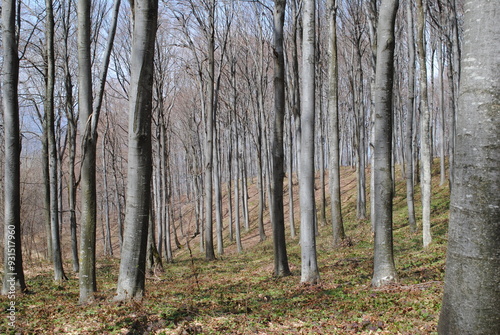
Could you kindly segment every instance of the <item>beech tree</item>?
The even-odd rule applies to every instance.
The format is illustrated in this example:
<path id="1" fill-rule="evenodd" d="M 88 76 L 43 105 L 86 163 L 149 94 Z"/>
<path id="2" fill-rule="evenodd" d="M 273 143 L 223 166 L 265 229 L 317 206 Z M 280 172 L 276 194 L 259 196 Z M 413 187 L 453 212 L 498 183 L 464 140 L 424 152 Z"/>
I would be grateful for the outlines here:
<path id="1" fill-rule="evenodd" d="M 21 209 L 20 186 L 20 166 L 21 140 L 19 126 L 19 114 L 18 91 L 19 73 L 18 42 L 16 31 L 16 15 L 17 1 L 13 0 L 3 0 L 2 5 L 2 45 L 3 53 L 2 86 L 3 117 L 4 125 L 4 151 L 5 155 L 4 188 L 4 264 L 2 294 L 11 294 L 12 288 L 18 291 L 26 291 L 26 285 L 24 276 L 22 250 L 21 245 L 21 224 L 20 213 Z"/>
<path id="2" fill-rule="evenodd" d="M 428 97 L 425 41 L 425 16 L 423 0 L 417 0 L 417 53 L 419 61 L 420 71 L 420 98 L 421 120 L 420 130 L 421 150 L 421 162 L 422 176 L 421 181 L 422 203 L 422 222 L 423 246 L 427 247 L 432 241 L 430 229 L 431 184 L 432 145 L 431 142 L 431 117 L 429 108 Z"/>
<path id="3" fill-rule="evenodd" d="M 329 83 L 328 92 L 328 108 L 330 131 L 329 139 L 330 155 L 329 166 L 331 214 L 333 233 L 333 245 L 337 246 L 345 237 L 341 207 L 340 180 L 340 163 L 339 140 L 339 122 L 338 99 L 338 75 L 337 52 L 337 24 L 336 20 L 338 4 L 336 0 L 330 0 L 327 2 L 329 15 L 329 53 L 328 76 Z"/>
<path id="4" fill-rule="evenodd" d="M 79 299 L 80 303 L 86 303 L 91 301 L 93 292 L 97 291 L 95 269 L 95 253 L 96 215 L 97 211 L 96 200 L 96 178 L 95 174 L 96 154 L 96 144 L 89 135 L 91 134 L 86 130 L 92 114 L 92 91 L 90 27 L 90 7 L 91 1 L 87 0 L 80 0 L 77 5 L 78 17 L 78 101 L 80 120 L 80 130 L 81 134 L 88 134 L 82 139 L 83 157 L 81 165 L 81 197 L 82 201 L 81 214 L 80 268 L 79 282 L 80 290 L 80 295 Z"/>
<path id="5" fill-rule="evenodd" d="M 301 151 L 299 158 L 300 165 L 299 174 L 300 207 L 301 217 L 301 264 L 302 268 L 301 275 L 301 283 L 316 284 L 319 280 L 319 272 L 317 263 L 316 248 L 315 217 L 316 208 L 314 190 L 314 182 L 315 174 L 314 165 L 315 105 L 315 64 L 316 58 L 315 51 L 316 37 L 315 30 L 316 0 L 304 0 L 303 5 L 303 39 L 302 94 L 301 127 L 301 135 L 300 139 Z"/>
<path id="6" fill-rule="evenodd" d="M 283 196 L 284 196 L 283 188 L 284 174 L 284 132 L 285 100 L 285 68 L 283 48 L 283 30 L 286 4 L 286 0 L 275 0 L 274 17 L 274 91 L 275 95 L 274 116 L 273 147 L 273 157 L 272 161 L 273 167 L 273 174 L 272 197 L 271 206 L 273 207 L 271 211 L 272 216 L 274 257 L 274 274 L 277 276 L 285 276 L 290 274 L 287 255 L 285 233 Z"/>
<path id="7" fill-rule="evenodd" d="M 101 110 L 108 67 L 116 29 L 118 12 L 121 1 L 115 0 L 113 8 L 113 16 L 99 76 L 98 87 L 95 101 L 93 97 L 92 84 L 91 33 L 91 22 L 90 17 L 91 1 L 83 0 L 78 2 L 78 63 L 79 71 L 78 75 L 79 93 L 80 133 L 82 138 L 81 189 L 82 208 L 81 213 L 80 271 L 80 303 L 87 303 L 93 299 L 92 294 L 97 289 L 96 285 L 95 262 L 97 207 L 96 182 L 96 163 L 99 115 Z"/>
<path id="8" fill-rule="evenodd" d="M 500 299 L 500 187 L 500 134 L 500 60 L 498 54 L 500 31 L 500 7 L 498 2 L 483 0 L 465 0 L 463 52 L 457 130 L 454 176 L 451 192 L 449 231 L 443 303 L 438 326 L 439 334 L 500 334 L 500 318 L 498 312 L 498 303 Z"/>
<path id="9" fill-rule="evenodd" d="M 131 61 L 131 79 L 129 93 L 129 140 L 127 190 L 125 226 L 116 297 L 115 301 L 134 299 L 141 299 L 144 293 L 146 256 L 150 203 L 150 193 L 152 157 L 151 150 L 151 125 L 152 109 L 153 63 L 158 15 L 158 0 L 138 0 L 133 3 L 133 33 Z"/>
<path id="10" fill-rule="evenodd" d="M 374 191 L 375 212 L 373 217 L 375 221 L 373 225 L 375 229 L 374 256 L 374 270 L 372 285 L 378 287 L 397 280 L 393 256 L 392 223 L 392 207 L 393 193 L 391 169 L 392 149 L 393 79 L 394 66 L 395 30 L 395 19 L 400 0 L 383 0 L 380 7 L 377 34 L 377 52 L 375 90 L 375 106 L 374 145 L 375 165 L 373 170 L 375 187 Z"/>
<path id="11" fill-rule="evenodd" d="M 415 75 L 415 51 L 413 33 L 413 5 L 412 1 L 408 1 L 407 6 L 407 15 L 408 43 L 408 92 L 407 105 L 405 147 L 406 163 L 405 168 L 406 176 L 406 192 L 408 212 L 409 225 L 412 231 L 416 231 L 417 229 L 414 206 L 414 188 L 413 141 L 413 134 L 415 95 Z"/>
<path id="12" fill-rule="evenodd" d="M 64 273 L 62 259 L 59 231 L 59 214 L 58 191 L 58 185 L 59 181 L 57 168 L 58 164 L 57 155 L 57 147 L 55 129 L 55 116 L 54 97 L 55 75 L 54 16 L 52 0 L 46 0 L 46 28 L 45 32 L 46 40 L 46 88 L 44 105 L 45 115 L 45 119 L 44 130 L 46 133 L 48 149 L 49 186 L 50 224 L 51 228 L 52 252 L 54 271 L 54 280 L 57 282 L 67 279 Z"/>

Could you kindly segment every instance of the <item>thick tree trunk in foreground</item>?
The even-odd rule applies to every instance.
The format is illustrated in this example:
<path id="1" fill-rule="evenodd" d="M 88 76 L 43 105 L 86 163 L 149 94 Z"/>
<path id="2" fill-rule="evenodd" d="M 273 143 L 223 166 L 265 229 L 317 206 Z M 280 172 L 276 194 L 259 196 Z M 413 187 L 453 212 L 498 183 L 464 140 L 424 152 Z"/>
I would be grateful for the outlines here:
<path id="1" fill-rule="evenodd" d="M 375 157 L 374 176 L 375 187 L 374 192 L 375 212 L 373 225 L 375 229 L 374 258 L 374 270 L 372 285 L 378 287 L 397 280 L 393 256 L 392 221 L 392 207 L 393 193 L 391 169 L 392 139 L 392 126 L 393 104 L 392 99 L 393 89 L 394 56 L 395 40 L 394 31 L 395 19 L 399 3 L 399 0 L 383 0 L 380 9 L 377 33 L 377 58 L 375 92 L 375 122 L 374 129 L 375 133 L 374 152 Z"/>
<path id="2" fill-rule="evenodd" d="M 284 177 L 284 129 L 285 103 L 285 69 L 283 47 L 283 30 L 286 4 L 286 0 L 275 0 L 274 19 L 274 86 L 275 100 L 274 111 L 273 152 L 272 197 L 271 206 L 273 234 L 274 258 L 274 274 L 277 276 L 285 276 L 290 274 L 287 255 L 286 246 L 283 197 L 284 195 L 283 187 Z"/>
<path id="3" fill-rule="evenodd" d="M 131 80 L 129 98 L 129 140 L 128 173 L 125 227 L 117 289 L 115 301 L 134 299 L 140 299 L 144 296 L 146 255 L 150 203 L 150 188 L 152 159 L 151 146 L 152 89 L 153 79 L 153 61 L 158 11 L 158 0 L 135 1 L 134 8 L 134 20 L 131 63 Z"/>
<path id="4" fill-rule="evenodd" d="M 301 119 L 301 132 L 300 145 L 301 145 L 299 177 L 300 206 L 301 214 L 301 262 L 302 266 L 301 277 L 301 283 L 316 284 L 319 280 L 319 274 L 316 251 L 315 220 L 316 205 L 315 207 L 314 182 L 315 175 L 314 166 L 315 105 L 315 28 L 315 0 L 305 0 L 303 11 L 303 65 L 302 69 L 303 85 Z"/>
<path id="5" fill-rule="evenodd" d="M 455 162 L 455 176 L 452 189 L 450 209 L 450 220 L 443 304 L 438 328 L 439 334 L 500 334 L 500 319 L 498 306 L 500 299 L 500 160 L 500 107 L 500 59 L 497 54 L 500 43 L 500 10 L 498 2 L 483 0 L 469 0 L 465 2 L 464 19 L 464 49 L 462 65 L 462 78 L 457 119 L 457 136 Z"/>
<path id="6" fill-rule="evenodd" d="M 332 226 L 333 230 L 333 245 L 337 247 L 345 237 L 342 215 L 341 206 L 340 171 L 339 131 L 338 94 L 338 77 L 336 25 L 337 5 L 336 0 L 328 0 L 328 8 L 330 17 L 329 26 L 329 57 L 328 78 L 329 82 L 328 101 L 328 113 L 330 129 L 329 140 L 330 153 L 329 158 L 329 176 Z"/>
<path id="7" fill-rule="evenodd" d="M 2 82 L 5 152 L 4 197 L 4 265 L 2 295 L 12 294 L 16 291 L 26 291 L 24 276 L 21 243 L 21 231 L 20 212 L 21 208 L 20 189 L 20 155 L 21 149 L 19 123 L 18 89 L 19 71 L 19 64 L 15 22 L 16 16 L 16 0 L 3 0 L 2 5 L 2 37 L 3 57 Z"/>

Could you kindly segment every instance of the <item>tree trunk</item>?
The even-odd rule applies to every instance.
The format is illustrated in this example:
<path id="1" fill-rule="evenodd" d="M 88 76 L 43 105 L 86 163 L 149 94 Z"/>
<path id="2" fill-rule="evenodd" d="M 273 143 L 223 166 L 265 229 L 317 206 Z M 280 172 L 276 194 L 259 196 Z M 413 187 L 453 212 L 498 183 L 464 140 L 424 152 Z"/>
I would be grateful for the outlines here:
<path id="1" fill-rule="evenodd" d="M 26 291 L 26 286 L 24 276 L 21 242 L 21 221 L 20 214 L 21 208 L 20 185 L 20 164 L 21 140 L 20 133 L 18 95 L 19 67 L 18 50 L 15 21 L 17 1 L 11 0 L 3 0 L 2 5 L 2 41 L 3 57 L 2 82 L 5 159 L 4 190 L 4 263 L 2 295 L 13 294 L 17 291 Z"/>
<path id="2" fill-rule="evenodd" d="M 51 229 L 53 265 L 54 267 L 54 280 L 57 282 L 67 279 L 64 273 L 62 259 L 59 229 L 58 186 L 58 179 L 57 158 L 58 154 L 55 133 L 55 116 L 54 97 L 55 75 L 54 29 L 54 17 L 53 13 L 52 0 L 46 0 L 46 51 L 47 63 L 45 102 L 44 106 L 46 122 L 45 124 L 47 136 L 49 164 L 50 215 Z"/>
<path id="3" fill-rule="evenodd" d="M 431 174 L 432 152 L 430 118 L 430 112 L 428 104 L 426 59 L 425 46 L 425 24 L 424 7 L 421 0 L 417 0 L 417 53 L 419 58 L 420 72 L 420 91 L 421 125 L 420 130 L 421 152 L 421 168 L 422 172 L 421 179 L 422 201 L 422 214 L 423 244 L 424 248 L 428 246 L 432 240 L 430 228 L 431 185 Z"/>
<path id="4" fill-rule="evenodd" d="M 204 176 L 205 219 L 205 256 L 206 260 L 214 260 L 215 256 L 213 238 L 213 172 L 214 130 L 214 85 L 215 71 L 214 67 L 215 63 L 214 57 L 215 43 L 215 0 L 210 2 L 209 13 L 209 48 L 208 52 L 209 80 L 207 89 L 206 132 L 204 152 L 205 161 Z"/>
<path id="5" fill-rule="evenodd" d="M 337 0 L 329 0 L 327 5 L 329 13 L 329 54 L 328 77 L 329 84 L 328 91 L 328 108 L 330 132 L 329 137 L 329 146 L 330 150 L 329 159 L 329 179 L 330 191 L 331 213 L 333 233 L 333 245 L 338 246 L 345 237 L 342 215 L 341 204 L 340 171 L 339 134 L 338 90 L 338 74 L 337 51 L 337 31 L 336 27 L 337 7 Z"/>
<path id="6" fill-rule="evenodd" d="M 457 137 L 455 161 L 455 176 L 451 190 L 450 217 L 446 270 L 443 302 L 438 327 L 439 334 L 500 334 L 500 320 L 498 312 L 498 303 L 500 299 L 500 224 L 499 220 L 500 214 L 500 143 L 498 139 L 500 132 L 500 120 L 498 116 L 500 111 L 500 60 L 498 56 L 498 39 L 500 32 L 498 2 L 483 0 L 466 0 L 464 10 L 464 27 L 461 93 L 459 100 L 459 112 L 457 116 Z"/>
<path id="7" fill-rule="evenodd" d="M 315 174 L 314 167 L 314 146 L 315 124 L 315 33 L 316 26 L 315 21 L 316 4 L 314 0 L 305 0 L 303 4 L 303 22 L 304 32 L 303 38 L 302 99 L 301 122 L 302 133 L 300 140 L 301 145 L 299 177 L 299 181 L 301 220 L 301 251 L 302 257 L 301 261 L 302 265 L 301 279 L 301 283 L 316 284 L 319 280 L 319 272 L 317 263 L 316 248 L 315 223 L 315 216 L 316 208 L 315 204 L 314 183 Z"/>
<path id="8" fill-rule="evenodd" d="M 104 189 L 104 204 L 105 226 L 105 256 L 113 256 L 113 250 L 111 238 L 111 234 L 110 211 L 109 206 L 110 208 L 109 193 L 108 187 L 107 164 L 106 156 L 107 146 L 107 140 L 109 128 L 109 122 L 107 122 L 104 134 L 103 133 L 102 148 L 103 179 Z"/>
<path id="9" fill-rule="evenodd" d="M 53 254 L 51 226 L 50 198 L 50 187 L 49 164 L 49 156 L 48 135 L 46 131 L 43 131 L 42 138 L 42 161 L 43 169 L 44 191 L 44 208 L 45 230 L 47 241 L 47 253 L 46 255 L 48 260 L 53 260 Z M 44 114 L 42 122 L 43 124 L 43 128 L 46 129 L 47 120 L 47 116 L 48 115 Z"/>
<path id="10" fill-rule="evenodd" d="M 234 193 L 235 201 L 235 232 L 234 230 L 237 247 L 238 254 L 243 251 L 241 240 L 240 223 L 240 190 L 239 192 L 240 186 L 240 163 L 239 142 L 239 138 L 237 126 L 237 119 L 235 116 L 234 125 L 234 129 L 233 133 L 235 137 L 235 146 L 236 150 L 235 159 L 235 168 L 236 172 L 235 177 L 235 195 Z"/>
<path id="11" fill-rule="evenodd" d="M 216 199 L 215 200 L 216 229 L 217 241 L 217 252 L 220 256 L 224 253 L 223 248 L 223 226 L 222 203 L 222 197 L 220 177 L 221 172 L 220 171 L 220 146 L 216 138 L 217 143 L 216 148 L 214 155 L 214 173 L 215 195 Z"/>
<path id="12" fill-rule="evenodd" d="M 375 161 L 374 171 L 375 191 L 374 199 L 375 203 L 374 224 L 375 231 L 374 254 L 374 270 L 372 285 L 376 287 L 382 286 L 397 280 L 393 256 L 392 219 L 392 207 L 393 193 L 391 172 L 392 126 L 393 105 L 392 101 L 393 89 L 394 56 L 395 40 L 395 21 L 399 0 L 382 0 L 380 8 L 377 32 L 377 52 L 375 94 L 375 123 L 374 127 L 375 135 L 374 149 Z"/>
<path id="13" fill-rule="evenodd" d="M 272 162 L 273 166 L 271 195 L 272 199 L 270 206 L 271 206 L 273 235 L 274 259 L 274 276 L 285 276 L 290 274 L 286 246 L 283 197 L 284 196 L 283 185 L 285 172 L 284 171 L 284 143 L 283 139 L 284 133 L 285 99 L 285 69 L 283 47 L 283 32 L 286 4 L 286 0 L 276 0 L 274 11 L 274 107 L 274 125 L 272 151 L 273 153 Z"/>
<path id="14" fill-rule="evenodd" d="M 153 63 L 158 12 L 158 0 L 146 0 L 134 2 L 134 20 L 131 65 L 131 81 L 129 97 L 129 137 L 128 172 L 125 228 L 117 290 L 115 301 L 119 301 L 132 299 L 136 300 L 143 298 L 145 285 L 145 272 L 147 241 L 150 205 L 150 187 L 152 159 L 151 154 L 151 124 L 152 102 Z"/>
<path id="15" fill-rule="evenodd" d="M 92 111 L 92 87 L 90 39 L 90 0 L 82 0 L 78 2 L 78 47 L 79 81 L 78 85 L 79 99 L 80 132 L 82 136 L 81 189 L 81 222 L 80 255 L 80 273 L 79 278 L 80 292 L 79 303 L 87 303 L 93 300 L 92 294 L 97 290 L 96 284 L 95 265 L 96 223 L 96 215 L 97 211 L 96 200 L 96 141 L 91 137 L 89 133 Z"/>
<path id="16" fill-rule="evenodd" d="M 296 236 L 295 226 L 294 203 L 294 199 L 293 188 L 294 190 L 293 181 L 293 150 L 292 117 L 293 117 L 290 112 L 288 119 L 288 145 L 289 149 L 288 162 L 288 178 L 289 212 L 289 217 L 290 235 L 293 240 Z"/>
<path id="17" fill-rule="evenodd" d="M 78 117 L 75 112 L 73 90 L 72 76 L 70 71 L 69 56 L 69 42 L 70 34 L 69 25 L 72 1 L 68 1 L 66 9 L 63 5 L 63 21 L 62 19 L 64 34 L 64 86 L 66 97 L 65 102 L 66 106 L 65 108 L 67 121 L 68 143 L 68 198 L 70 217 L 70 228 L 73 268 L 73 272 L 79 272 L 79 262 L 78 251 L 77 232 L 76 209 L 76 194 L 77 190 L 75 169 L 76 155 L 77 121 Z"/>
<path id="18" fill-rule="evenodd" d="M 414 71 L 415 73 L 415 54 L 413 32 L 413 4 L 410 0 L 407 4 L 407 9 L 408 49 L 409 58 L 408 65 L 408 95 L 407 106 L 406 129 L 405 145 L 406 165 L 405 171 L 406 173 L 406 191 L 409 225 L 412 232 L 416 232 L 417 228 L 414 205 L 414 168 L 413 164 L 414 160 L 413 149 L 413 124 L 415 112 L 414 113 L 415 90 L 414 86 L 415 82 Z"/>

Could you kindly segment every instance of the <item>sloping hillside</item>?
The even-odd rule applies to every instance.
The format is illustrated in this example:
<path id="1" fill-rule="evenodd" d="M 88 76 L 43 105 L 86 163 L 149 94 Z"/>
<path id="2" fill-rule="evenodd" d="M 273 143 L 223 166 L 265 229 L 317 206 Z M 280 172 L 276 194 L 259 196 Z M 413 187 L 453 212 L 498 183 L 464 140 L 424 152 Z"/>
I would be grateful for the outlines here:
<path id="1" fill-rule="evenodd" d="M 434 181 L 432 207 L 432 230 L 434 241 L 428 249 L 423 250 L 420 233 L 412 234 L 407 225 L 405 187 L 398 174 L 394 204 L 394 242 L 396 265 L 400 280 L 399 284 L 379 289 L 370 288 L 373 239 L 369 220 L 357 221 L 355 217 L 355 171 L 346 167 L 342 172 L 342 194 L 347 240 L 343 247 L 335 249 L 331 244 L 331 227 L 321 225 L 317 243 L 321 280 L 318 286 L 305 286 L 300 284 L 300 248 L 297 238 L 288 240 L 288 250 L 292 276 L 278 279 L 272 276 L 273 263 L 271 235 L 268 212 L 265 216 L 267 240 L 259 243 L 258 230 L 255 223 L 258 201 L 254 184 L 249 185 L 251 229 L 243 234 L 244 252 L 238 255 L 235 246 L 226 239 L 225 255 L 213 262 L 205 262 L 200 252 L 197 239 L 182 242 L 183 246 L 176 253 L 174 264 L 164 264 L 164 272 L 158 271 L 148 276 L 146 298 L 140 303 L 119 304 L 111 302 L 117 280 L 119 260 L 115 258 L 98 260 L 98 289 L 95 305 L 78 306 L 78 277 L 70 273 L 70 279 L 61 286 L 53 285 L 50 264 L 35 265 L 25 271 L 31 293 L 17 297 L 16 331 L 23 333 L 100 334 L 371 334 L 434 334 L 441 302 L 449 199 L 448 186 L 439 187 L 437 176 Z M 5 316 L 0 323 L 0 333 L 5 333 L 7 320 Z M 3 296 L 0 301 L 5 308 L 9 302 Z M 295 218 L 299 219 L 299 207 L 295 206 Z M 285 203 L 287 216 L 289 206 Z"/>

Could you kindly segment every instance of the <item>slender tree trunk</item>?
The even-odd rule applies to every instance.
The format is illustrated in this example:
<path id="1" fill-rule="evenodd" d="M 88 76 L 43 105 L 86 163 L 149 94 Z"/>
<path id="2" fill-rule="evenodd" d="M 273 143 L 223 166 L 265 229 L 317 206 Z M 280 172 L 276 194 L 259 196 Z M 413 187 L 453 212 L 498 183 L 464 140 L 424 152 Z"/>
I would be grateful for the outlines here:
<path id="1" fill-rule="evenodd" d="M 18 95 L 19 67 L 18 49 L 15 23 L 17 1 L 11 0 L 3 0 L 2 5 L 2 43 L 3 55 L 2 82 L 4 141 L 5 154 L 4 189 L 4 264 L 2 294 L 7 295 L 13 294 L 17 291 L 24 291 L 27 289 L 24 277 L 21 236 L 21 221 L 20 214 L 21 208 L 20 185 L 20 166 L 21 140 L 20 133 Z"/>
<path id="2" fill-rule="evenodd" d="M 242 208 L 243 212 L 244 222 L 245 231 L 248 232 L 250 228 L 249 221 L 248 195 L 248 187 L 247 170 L 246 147 L 247 149 L 246 137 L 243 137 L 243 150 L 241 156 L 241 162 L 240 166 L 241 170 L 242 197 Z"/>
<path id="3" fill-rule="evenodd" d="M 220 146 L 217 139 L 216 140 L 217 143 L 216 148 L 214 155 L 214 172 L 215 194 L 215 204 L 216 224 L 217 246 L 217 252 L 219 255 L 223 255 L 223 229 L 222 206 L 222 197 L 220 176 L 221 172 L 220 165 Z"/>
<path id="4" fill-rule="evenodd" d="M 353 93 L 355 105 L 354 107 L 357 113 L 358 125 L 358 143 L 356 152 L 357 156 L 356 173 L 357 171 L 357 202 L 356 206 L 357 210 L 357 218 L 361 220 L 366 219 L 366 175 L 365 171 L 366 165 L 366 151 L 365 140 L 366 136 L 365 115 L 365 109 L 363 87 L 363 81 L 364 83 L 362 64 L 361 45 L 357 46 L 356 56 L 357 60 L 356 77 L 359 80 L 354 80 Z"/>
<path id="5" fill-rule="evenodd" d="M 228 163 L 227 191 L 228 203 L 228 212 L 229 216 L 228 223 L 228 231 L 230 243 L 234 241 L 233 225 L 233 221 L 232 186 L 232 168 L 233 164 L 232 159 L 233 161 L 232 148 L 232 127 L 231 122 L 229 122 L 230 132 L 228 142 L 229 142 L 228 155 L 227 159 Z"/>
<path id="6" fill-rule="evenodd" d="M 118 182 L 118 173 L 116 163 L 116 156 L 117 155 L 112 152 L 112 162 L 113 176 L 113 180 L 115 187 L 115 197 L 117 213 L 117 219 L 118 231 L 120 246 L 120 251 L 123 244 L 123 234 L 122 203 L 120 189 L 121 188 Z"/>
<path id="7" fill-rule="evenodd" d="M 82 201 L 81 218 L 80 274 L 79 278 L 80 284 L 80 303 L 87 303 L 93 301 L 92 293 L 96 291 L 95 257 L 96 239 L 96 212 L 97 208 L 96 201 L 96 163 L 97 129 L 109 62 L 115 34 L 120 0 L 116 0 L 114 4 L 113 17 L 99 79 L 99 85 L 94 108 L 93 103 L 91 64 L 91 50 L 90 29 L 91 25 L 90 14 L 90 0 L 80 0 L 77 5 L 78 17 L 78 52 L 79 74 L 79 99 L 80 131 L 82 135 L 81 196 Z"/>
<path id="8" fill-rule="evenodd" d="M 274 125 L 272 149 L 273 153 L 272 193 L 271 210 L 273 217 L 271 221 L 273 229 L 274 265 L 274 272 L 275 276 L 285 276 L 290 274 L 286 246 L 283 197 L 284 196 L 283 185 L 285 172 L 284 171 L 284 145 L 283 138 L 284 134 L 285 98 L 285 70 L 283 46 L 283 32 L 286 4 L 286 0 L 276 0 L 274 11 L 274 97 Z"/>
<path id="9" fill-rule="evenodd" d="M 459 100 L 459 112 L 457 116 L 457 135 L 455 169 L 455 176 L 451 190 L 450 219 L 443 302 L 438 327 L 439 334 L 500 334 L 500 321 L 497 304 L 500 300 L 500 208 L 500 137 L 500 60 L 498 56 L 500 29 L 500 14 L 498 2 L 483 0 L 466 0 L 464 8 L 464 46 L 463 50 L 461 92 Z"/>
<path id="10" fill-rule="evenodd" d="M 92 88 L 90 40 L 90 0 L 82 0 L 78 2 L 78 31 L 79 97 L 80 132 L 82 136 L 81 189 L 81 222 L 80 255 L 80 273 L 79 277 L 80 293 L 79 303 L 87 303 L 93 300 L 92 294 L 97 290 L 96 284 L 95 263 L 96 231 L 97 210 L 96 201 L 96 140 L 91 137 L 89 133 L 92 111 Z"/>
<path id="11" fill-rule="evenodd" d="M 440 115 L 441 125 L 440 129 L 441 133 L 440 153 L 440 186 L 444 185 L 446 180 L 445 150 L 446 143 L 445 130 L 445 101 L 444 80 L 444 76 L 445 60 L 444 43 L 440 47 L 439 57 L 440 61 L 440 76 L 439 74 L 440 82 L 440 103 L 439 101 L 440 109 Z"/>
<path id="12" fill-rule="evenodd" d="M 107 144 L 107 139 L 109 128 L 109 124 L 107 121 L 105 131 L 103 135 L 102 146 L 102 153 L 103 175 L 104 190 L 105 224 L 106 233 L 105 236 L 105 255 L 109 256 L 113 256 L 113 249 L 111 239 L 111 237 L 110 208 L 109 210 L 110 204 L 109 197 L 108 184 L 106 152 Z"/>
<path id="13" fill-rule="evenodd" d="M 407 2 L 408 42 L 408 51 L 409 55 L 408 68 L 408 95 L 407 106 L 406 129 L 405 145 L 406 163 L 407 165 L 405 169 L 406 175 L 406 191 L 409 225 L 412 232 L 416 232 L 417 228 L 414 205 L 414 168 L 413 164 L 414 160 L 413 149 L 413 133 L 415 97 L 415 87 L 414 89 L 415 79 L 414 73 L 415 71 L 415 54 L 413 32 L 413 3 L 409 1 Z"/>
<path id="14" fill-rule="evenodd" d="M 432 240 L 430 228 L 431 185 L 431 181 L 432 145 L 431 141 L 430 112 L 428 103 L 426 58 L 425 47 L 425 20 L 423 0 L 417 0 L 417 30 L 418 34 L 417 41 L 417 53 L 419 58 L 420 72 L 420 91 L 421 123 L 420 130 L 421 152 L 421 164 L 422 174 L 421 178 L 422 200 L 422 214 L 423 244 L 424 248 L 428 246 Z"/>
<path id="15" fill-rule="evenodd" d="M 237 121 L 235 117 L 234 125 L 235 129 L 234 128 L 235 142 L 236 151 L 235 160 L 235 168 L 236 172 L 235 179 L 235 222 L 235 235 L 238 253 L 241 253 L 243 250 L 241 241 L 240 222 L 240 164 L 239 141 L 239 137 L 236 125 Z"/>
<path id="16" fill-rule="evenodd" d="M 370 219 L 372 223 L 372 230 L 374 233 L 374 227 L 373 225 L 375 221 L 374 217 L 375 209 L 375 203 L 374 199 L 375 191 L 374 168 L 375 162 L 373 152 L 375 137 L 374 133 L 375 113 L 375 100 L 374 96 L 375 92 L 376 58 L 377 54 L 377 38 L 376 34 L 377 26 L 377 0 L 370 0 L 365 3 L 364 8 L 368 19 L 369 35 L 371 43 L 371 52 L 370 63 L 371 67 L 370 84 L 370 149 L 372 153 L 370 157 L 370 166 L 371 171 L 370 176 Z"/>
<path id="17" fill-rule="evenodd" d="M 456 122 L 458 107 L 458 98 L 457 100 L 461 75 L 461 53 L 458 17 L 456 0 L 451 0 L 452 11 L 450 10 L 452 35 L 452 43 L 451 47 L 452 51 L 452 56 L 450 53 L 450 59 L 449 63 L 451 66 L 451 83 L 450 83 L 452 103 L 452 112 L 450 118 L 451 122 L 450 126 L 449 143 L 450 184 L 453 185 L 454 171 L 454 166 L 456 131 Z"/>
<path id="18" fill-rule="evenodd" d="M 128 172 L 125 229 L 117 288 L 116 301 L 132 299 L 136 300 L 143 298 L 145 286 L 145 268 L 150 205 L 151 155 L 151 122 L 152 104 L 153 62 L 158 12 L 158 0 L 145 0 L 134 2 L 134 20 L 131 61 L 131 81 L 129 97 L 129 137 Z"/>
<path id="19" fill-rule="evenodd" d="M 315 223 L 315 213 L 316 211 L 314 189 L 314 151 L 315 119 L 315 27 L 316 0 L 305 0 L 303 4 L 303 21 L 304 33 L 303 38 L 302 99 L 301 122 L 302 132 L 300 140 L 301 145 L 299 182 L 301 218 L 301 246 L 302 262 L 301 283 L 316 284 L 319 280 L 319 272 L 317 263 L 316 248 Z"/>
<path id="20" fill-rule="evenodd" d="M 55 116 L 54 97 L 55 75 L 54 33 L 54 18 L 53 13 L 52 0 L 46 0 L 46 52 L 47 62 L 46 85 L 46 93 L 44 106 L 46 118 L 46 127 L 48 147 L 49 166 L 50 214 L 53 264 L 54 268 L 54 280 L 57 282 L 67 279 L 64 273 L 62 259 L 59 231 L 58 185 L 57 160 L 57 146 L 55 134 Z"/>
<path id="21" fill-rule="evenodd" d="M 393 193 L 391 171 L 392 129 L 393 101 L 392 103 L 393 86 L 395 35 L 395 21 L 399 0 L 382 0 L 377 31 L 377 59 L 375 93 L 375 111 L 376 115 L 374 128 L 375 134 L 374 150 L 375 160 L 374 173 L 376 194 L 374 198 L 375 204 L 374 223 L 375 231 L 374 254 L 374 270 L 372 285 L 376 287 L 382 286 L 397 280 L 393 256 L 392 207 Z"/>
<path id="22" fill-rule="evenodd" d="M 50 198 L 50 187 L 49 164 L 49 156 L 48 135 L 46 131 L 43 131 L 42 138 L 42 161 L 43 169 L 44 191 L 44 208 L 45 230 L 47 241 L 47 259 L 53 261 L 53 254 L 51 226 Z M 43 124 L 43 128 L 46 129 L 47 127 L 47 116 L 48 115 L 44 114 L 42 122 Z"/>
<path id="23" fill-rule="evenodd" d="M 209 15 L 209 48 L 208 53 L 209 81 L 207 90 L 206 133 L 204 152 L 205 161 L 204 176 L 205 220 L 205 258 L 208 260 L 214 260 L 215 256 L 213 238 L 213 178 L 214 161 L 213 157 L 214 145 L 214 94 L 215 62 L 214 58 L 215 42 L 215 0 L 210 2 Z"/>
<path id="24" fill-rule="evenodd" d="M 340 171 L 339 133 L 338 91 L 338 74 L 337 51 L 337 30 L 336 26 L 337 8 L 338 5 L 336 0 L 329 0 L 327 4 L 329 16 L 329 53 L 328 76 L 329 85 L 328 90 L 328 108 L 330 132 L 329 137 L 329 146 L 330 150 L 329 159 L 329 179 L 330 191 L 331 213 L 333 233 L 333 245 L 338 246 L 345 237 L 342 215 L 341 204 Z"/>
<path id="25" fill-rule="evenodd" d="M 288 118 L 288 144 L 289 148 L 288 163 L 288 182 L 289 204 L 289 217 L 290 235 L 293 240 L 296 236 L 295 226 L 294 205 L 294 199 L 293 188 L 294 190 L 293 181 L 293 145 L 292 122 L 292 117 L 291 112 Z"/>

